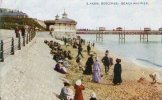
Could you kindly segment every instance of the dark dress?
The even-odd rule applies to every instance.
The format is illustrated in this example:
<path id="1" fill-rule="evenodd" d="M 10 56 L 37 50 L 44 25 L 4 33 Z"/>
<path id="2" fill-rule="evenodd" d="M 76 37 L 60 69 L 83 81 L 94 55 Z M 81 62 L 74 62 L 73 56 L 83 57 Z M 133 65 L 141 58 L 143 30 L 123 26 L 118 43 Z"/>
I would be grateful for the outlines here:
<path id="1" fill-rule="evenodd" d="M 114 75 L 113 82 L 114 84 L 121 83 L 122 83 L 121 75 L 122 69 L 121 68 L 121 64 L 115 64 L 114 69 Z"/>
<path id="2" fill-rule="evenodd" d="M 23 38 L 25 35 L 25 28 L 21 28 L 21 34 Z"/>
<path id="3" fill-rule="evenodd" d="M 91 75 L 92 73 L 92 66 L 94 62 L 92 57 L 89 57 L 86 63 L 86 67 L 84 73 L 82 74 Z"/>

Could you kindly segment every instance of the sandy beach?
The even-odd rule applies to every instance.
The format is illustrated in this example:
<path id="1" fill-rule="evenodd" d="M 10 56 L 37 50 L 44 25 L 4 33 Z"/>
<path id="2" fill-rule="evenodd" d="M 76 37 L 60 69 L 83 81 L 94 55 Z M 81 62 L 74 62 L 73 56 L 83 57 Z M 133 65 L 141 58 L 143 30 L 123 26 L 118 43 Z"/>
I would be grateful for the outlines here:
<path id="1" fill-rule="evenodd" d="M 81 69 L 78 66 L 75 61 L 75 59 L 70 61 L 72 65 L 70 67 L 68 70 L 69 75 L 68 73 L 66 76 L 66 77 L 73 85 L 77 79 L 82 79 L 84 84 L 85 84 L 86 89 L 84 91 L 84 96 L 85 100 L 88 100 L 90 96 L 90 94 L 94 91 L 97 95 L 97 99 L 100 100 L 161 100 L 161 87 L 162 85 L 158 84 L 151 84 L 151 80 L 152 81 L 149 77 L 149 73 L 150 74 L 154 72 L 158 72 L 158 70 L 152 68 L 148 68 L 143 66 L 137 65 L 131 62 L 127 61 L 123 58 L 111 53 L 111 50 L 108 56 L 113 57 L 114 61 L 113 63 L 115 64 L 115 59 L 117 58 L 121 58 L 122 60 L 121 64 L 122 66 L 122 75 L 123 83 L 120 85 L 114 86 L 112 83 L 113 74 L 113 70 L 114 66 L 111 66 L 108 75 L 104 74 L 104 68 L 101 62 L 100 63 L 102 66 L 102 72 L 103 76 L 102 81 L 101 83 L 94 83 L 90 80 L 92 80 L 92 76 L 83 75 L 82 73 L 83 73 Z M 76 57 L 77 53 L 77 49 L 72 49 L 71 45 L 67 47 L 63 46 L 64 49 L 69 50 L 72 52 L 74 58 Z M 90 53 L 97 53 L 97 57 L 98 55 L 100 62 L 104 54 L 104 53 L 94 48 L 92 52 Z M 84 48 L 83 54 L 84 58 L 82 60 L 82 64 L 84 68 L 85 64 L 87 58 L 86 46 L 85 45 Z M 138 81 L 142 76 L 144 79 L 140 81 Z"/>
<path id="2" fill-rule="evenodd" d="M 4 63 L 0 63 L 0 67 L 1 75 L 0 80 L 2 84 L 1 85 L 0 95 L 2 100 L 22 100 L 22 98 L 28 100 L 30 99 L 35 100 L 42 99 L 42 98 L 50 100 L 58 100 L 57 96 L 60 92 L 63 85 L 62 79 L 67 79 L 74 86 L 76 79 L 82 79 L 84 86 L 85 84 L 85 89 L 83 92 L 84 100 L 89 100 L 90 94 L 94 91 L 97 95 L 97 99 L 100 100 L 161 100 L 162 98 L 161 93 L 161 89 L 162 85 L 158 84 L 150 84 L 151 80 L 148 75 L 154 72 L 158 72 L 158 70 L 138 65 L 126 60 L 125 59 L 114 54 L 110 50 L 109 56 L 113 57 L 115 65 L 115 58 L 122 58 L 121 66 L 122 64 L 122 77 L 123 81 L 121 85 L 114 86 L 112 83 L 113 74 L 113 70 L 114 66 L 111 66 L 108 75 L 104 74 L 104 68 L 101 62 L 100 63 L 102 67 L 102 73 L 103 75 L 101 83 L 92 83 L 92 75 L 83 75 L 83 69 L 88 56 L 86 50 L 86 45 L 84 45 L 83 56 L 85 57 L 81 61 L 82 63 L 82 68 L 78 68 L 75 58 L 77 54 L 77 49 L 73 49 L 71 46 L 65 47 L 61 41 L 53 39 L 46 33 L 41 33 L 36 37 L 34 41 L 20 51 L 16 51 L 16 53 L 14 56 L 10 56 L 6 58 Z M 68 69 L 68 74 L 62 75 L 54 71 L 53 68 L 56 63 L 52 60 L 52 56 L 50 54 L 50 50 L 47 45 L 42 42 L 45 40 L 54 40 L 62 44 L 62 48 L 71 51 L 74 59 L 68 61 L 72 64 Z M 99 58 L 99 61 L 104 56 L 104 52 L 100 52 L 96 47 L 91 51 L 92 55 L 95 52 Z M 142 76 L 145 80 L 138 81 Z"/>

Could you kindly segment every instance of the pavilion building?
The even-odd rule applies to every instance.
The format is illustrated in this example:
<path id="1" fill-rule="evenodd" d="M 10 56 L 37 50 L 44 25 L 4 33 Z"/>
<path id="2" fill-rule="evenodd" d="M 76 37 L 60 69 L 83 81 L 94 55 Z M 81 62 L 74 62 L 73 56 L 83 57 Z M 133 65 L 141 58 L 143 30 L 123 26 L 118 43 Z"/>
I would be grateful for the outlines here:
<path id="1" fill-rule="evenodd" d="M 76 27 L 77 23 L 76 21 L 71 19 L 67 17 L 67 13 L 65 11 L 62 15 L 62 18 L 59 18 L 58 13 L 55 17 L 55 20 L 46 20 L 45 23 L 47 25 L 46 29 L 47 27 L 47 30 L 49 30 L 53 28 L 54 30 L 53 34 L 57 37 L 55 38 L 64 38 L 62 37 L 71 38 L 76 37 Z"/>

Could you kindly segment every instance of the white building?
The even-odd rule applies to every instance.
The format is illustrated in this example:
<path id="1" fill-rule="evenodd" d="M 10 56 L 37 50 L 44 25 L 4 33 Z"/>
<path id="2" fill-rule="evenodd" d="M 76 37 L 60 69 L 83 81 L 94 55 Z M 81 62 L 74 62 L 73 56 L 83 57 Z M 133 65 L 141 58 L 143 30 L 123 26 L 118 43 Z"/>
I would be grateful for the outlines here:
<path id="1" fill-rule="evenodd" d="M 55 20 L 53 22 L 52 20 L 46 21 L 45 22 L 47 26 L 48 29 L 49 27 L 49 31 L 52 27 L 54 30 L 54 32 L 53 32 L 56 37 L 57 38 L 61 38 L 65 37 L 70 38 L 76 37 L 76 26 L 77 22 L 74 20 L 68 18 L 66 13 L 65 11 L 62 15 L 62 19 L 61 17 L 60 19 L 58 15 L 55 16 Z"/>

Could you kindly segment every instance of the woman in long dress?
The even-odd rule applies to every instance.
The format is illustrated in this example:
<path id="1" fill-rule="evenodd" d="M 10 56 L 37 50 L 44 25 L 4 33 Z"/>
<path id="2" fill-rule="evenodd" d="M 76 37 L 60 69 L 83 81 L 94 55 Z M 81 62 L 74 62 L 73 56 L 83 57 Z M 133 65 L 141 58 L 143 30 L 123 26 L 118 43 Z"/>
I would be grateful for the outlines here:
<path id="1" fill-rule="evenodd" d="M 93 70 L 92 81 L 98 83 L 102 82 L 101 81 L 101 69 L 100 65 L 98 61 L 98 60 L 97 56 L 96 59 L 93 65 Z"/>
<path id="2" fill-rule="evenodd" d="M 83 84 L 82 85 L 81 80 L 77 80 L 75 86 L 74 85 L 75 93 L 74 100 L 84 100 L 83 97 L 82 90 L 86 89 L 85 88 Z"/>
<path id="3" fill-rule="evenodd" d="M 121 76 L 122 70 L 120 62 L 121 62 L 121 59 L 118 59 L 117 57 L 116 62 L 116 63 L 114 67 L 114 74 L 113 81 L 114 85 L 122 83 L 122 79 Z"/>
<path id="4" fill-rule="evenodd" d="M 92 66 L 94 62 L 93 59 L 93 55 L 91 54 L 89 58 L 88 58 L 86 62 L 86 66 L 84 71 L 83 74 L 90 75 L 92 75 Z"/>

